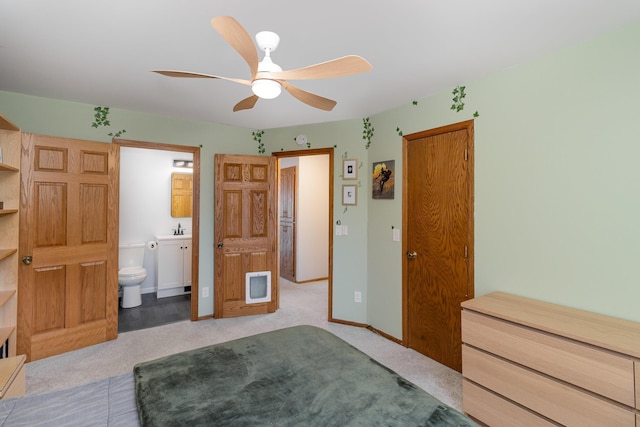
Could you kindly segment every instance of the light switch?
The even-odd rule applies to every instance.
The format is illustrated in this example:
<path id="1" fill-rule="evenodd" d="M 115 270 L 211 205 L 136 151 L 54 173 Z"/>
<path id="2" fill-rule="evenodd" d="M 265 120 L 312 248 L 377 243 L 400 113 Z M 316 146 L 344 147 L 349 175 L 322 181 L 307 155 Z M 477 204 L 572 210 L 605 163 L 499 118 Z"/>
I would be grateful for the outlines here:
<path id="1" fill-rule="evenodd" d="M 342 228 L 342 233 L 344 236 L 348 235 L 348 227 L 347 225 L 343 225 Z"/>
<path id="2" fill-rule="evenodd" d="M 335 232 L 336 236 L 342 236 L 342 226 L 340 225 L 336 225 Z"/>
<path id="3" fill-rule="evenodd" d="M 394 228 L 392 231 L 393 241 L 400 241 L 400 230 Z"/>

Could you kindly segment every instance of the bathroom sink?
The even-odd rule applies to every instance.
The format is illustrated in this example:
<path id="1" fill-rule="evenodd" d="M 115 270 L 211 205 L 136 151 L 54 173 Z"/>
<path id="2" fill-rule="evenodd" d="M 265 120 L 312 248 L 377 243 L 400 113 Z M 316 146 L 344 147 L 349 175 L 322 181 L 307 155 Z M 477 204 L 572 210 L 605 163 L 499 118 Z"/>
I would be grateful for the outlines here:
<path id="1" fill-rule="evenodd" d="M 156 235 L 156 239 L 159 240 L 173 240 L 190 239 L 192 238 L 192 234 L 177 235 L 171 235 Z"/>

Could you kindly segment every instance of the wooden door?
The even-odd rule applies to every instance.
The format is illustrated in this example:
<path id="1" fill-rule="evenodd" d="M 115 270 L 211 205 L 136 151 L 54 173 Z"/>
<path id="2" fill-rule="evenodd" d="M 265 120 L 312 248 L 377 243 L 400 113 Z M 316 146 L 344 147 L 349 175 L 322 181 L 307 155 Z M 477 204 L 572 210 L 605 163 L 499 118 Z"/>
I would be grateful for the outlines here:
<path id="1" fill-rule="evenodd" d="M 451 368 L 461 371 L 461 302 L 473 297 L 473 179 L 472 168 L 473 122 L 469 121 L 405 137 L 403 151 L 406 168 L 404 188 L 405 194 L 404 224 L 403 297 L 404 322 L 403 339 L 406 345 Z"/>
<path id="2" fill-rule="evenodd" d="M 214 259 L 214 318 L 220 318 L 274 312 L 278 307 L 277 235 L 276 176 L 276 157 L 231 155 L 216 154 L 215 159 L 215 228 L 214 232 L 216 245 Z M 271 271 L 271 301 L 258 303 L 247 304 L 245 290 L 246 272 Z"/>
<path id="3" fill-rule="evenodd" d="M 28 360 L 35 360 L 117 338 L 118 292 L 118 148 L 110 144 L 28 134 L 24 134 L 22 142 L 21 179 L 20 256 L 24 261 L 20 264 L 19 281 L 18 352 L 27 354 Z"/>
<path id="4" fill-rule="evenodd" d="M 280 276 L 292 282 L 296 282 L 296 271 L 295 248 L 296 228 L 295 213 L 296 207 L 295 203 L 296 185 L 296 166 L 291 167 L 280 169 L 279 197 L 280 245 Z"/>

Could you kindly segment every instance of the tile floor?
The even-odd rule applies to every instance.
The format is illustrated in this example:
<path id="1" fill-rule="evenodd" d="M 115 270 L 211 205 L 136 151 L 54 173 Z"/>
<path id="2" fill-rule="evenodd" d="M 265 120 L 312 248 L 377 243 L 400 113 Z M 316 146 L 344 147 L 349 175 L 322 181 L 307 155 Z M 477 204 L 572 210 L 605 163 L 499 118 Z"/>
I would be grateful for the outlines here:
<path id="1" fill-rule="evenodd" d="M 155 293 L 142 294 L 142 305 L 134 308 L 123 308 L 119 306 L 118 327 L 119 333 L 148 328 L 190 319 L 191 313 L 191 301 L 190 294 L 181 295 L 173 297 L 161 298 L 157 298 Z"/>

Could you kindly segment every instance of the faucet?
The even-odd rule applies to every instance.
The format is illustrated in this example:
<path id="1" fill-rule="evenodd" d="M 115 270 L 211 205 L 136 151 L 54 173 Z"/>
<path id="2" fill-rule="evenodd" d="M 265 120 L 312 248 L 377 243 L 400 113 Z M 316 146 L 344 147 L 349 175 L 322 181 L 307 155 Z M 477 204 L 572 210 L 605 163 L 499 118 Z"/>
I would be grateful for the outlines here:
<path id="1" fill-rule="evenodd" d="M 182 235 L 184 233 L 184 229 L 181 230 L 181 225 L 182 224 L 178 223 L 178 228 L 174 230 L 174 235 Z"/>

